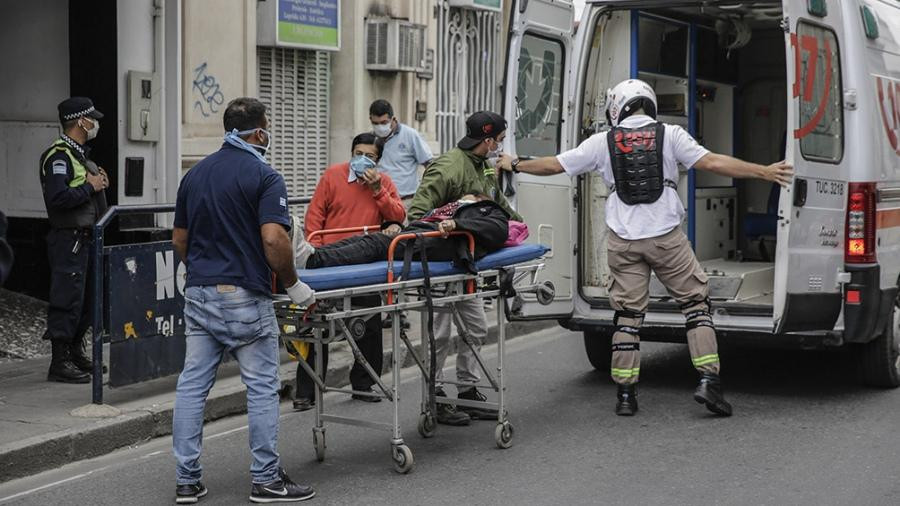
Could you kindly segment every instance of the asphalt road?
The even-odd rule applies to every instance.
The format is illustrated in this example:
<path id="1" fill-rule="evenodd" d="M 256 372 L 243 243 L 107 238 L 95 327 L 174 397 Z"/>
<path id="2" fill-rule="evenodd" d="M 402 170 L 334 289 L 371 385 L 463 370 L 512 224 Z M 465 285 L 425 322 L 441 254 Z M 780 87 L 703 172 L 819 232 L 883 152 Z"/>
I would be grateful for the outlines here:
<path id="1" fill-rule="evenodd" d="M 436 437 L 425 440 L 417 435 L 418 381 L 407 371 L 404 387 L 403 429 L 415 456 L 415 467 L 409 475 L 396 475 L 391 468 L 388 433 L 336 425 L 329 426 L 326 462 L 316 463 L 311 443 L 312 413 L 291 413 L 284 404 L 280 440 L 283 463 L 295 481 L 313 484 L 319 495 L 309 504 L 517 504 L 749 504 L 879 505 L 900 504 L 900 440 L 900 391 L 861 388 L 848 353 L 723 348 L 723 375 L 736 415 L 729 419 L 713 418 L 690 397 L 696 380 L 685 345 L 644 345 L 639 415 L 630 419 L 613 415 L 614 389 L 606 374 L 593 371 L 584 355 L 580 335 L 554 329 L 510 342 L 507 358 L 511 416 L 516 429 L 513 448 L 498 450 L 493 441 L 494 423 L 482 421 L 466 428 L 440 426 Z M 158 505 L 174 503 L 174 473 L 169 437 L 0 486 L 0 503 L 37 505 L 74 504 Z M 247 436 L 244 417 L 236 417 L 208 425 L 204 450 L 205 480 L 211 492 L 200 504 L 246 504 L 249 491 Z M 331 403 L 342 413 L 388 420 L 388 404 L 364 405 L 337 395 Z"/>

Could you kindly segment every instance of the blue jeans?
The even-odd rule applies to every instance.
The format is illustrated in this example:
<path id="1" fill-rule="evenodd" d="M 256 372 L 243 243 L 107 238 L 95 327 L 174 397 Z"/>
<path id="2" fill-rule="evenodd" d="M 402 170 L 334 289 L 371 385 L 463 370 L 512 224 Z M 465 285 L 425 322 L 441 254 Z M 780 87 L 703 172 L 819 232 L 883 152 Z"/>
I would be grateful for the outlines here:
<path id="1" fill-rule="evenodd" d="M 279 412 L 279 333 L 271 298 L 267 295 L 228 285 L 188 287 L 185 293 L 186 354 L 184 367 L 177 384 L 173 424 L 173 452 L 177 463 L 176 472 L 177 484 L 194 484 L 200 480 L 202 472 L 200 461 L 205 402 L 216 377 L 216 372 L 225 352 L 230 352 L 239 364 L 242 380 L 247 388 L 247 402 L 249 426 L 249 443 L 252 456 L 251 472 L 253 483 L 264 483 L 277 479 L 280 465 L 277 443 Z"/>

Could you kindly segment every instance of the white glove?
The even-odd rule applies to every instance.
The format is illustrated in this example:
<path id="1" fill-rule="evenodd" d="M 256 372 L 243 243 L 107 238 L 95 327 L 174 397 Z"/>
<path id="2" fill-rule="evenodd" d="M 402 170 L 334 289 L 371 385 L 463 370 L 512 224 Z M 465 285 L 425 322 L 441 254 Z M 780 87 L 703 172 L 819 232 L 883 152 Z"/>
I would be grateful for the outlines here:
<path id="1" fill-rule="evenodd" d="M 315 293 L 309 286 L 299 280 L 293 285 L 286 288 L 286 291 L 292 301 L 296 304 L 307 307 L 316 302 Z"/>

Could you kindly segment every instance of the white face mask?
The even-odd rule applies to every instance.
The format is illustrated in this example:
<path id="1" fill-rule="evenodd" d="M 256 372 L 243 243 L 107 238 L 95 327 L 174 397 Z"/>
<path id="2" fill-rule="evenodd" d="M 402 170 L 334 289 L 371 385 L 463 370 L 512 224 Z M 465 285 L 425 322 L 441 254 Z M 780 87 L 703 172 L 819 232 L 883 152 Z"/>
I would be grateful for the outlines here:
<path id="1" fill-rule="evenodd" d="M 89 129 L 85 129 L 82 125 L 81 128 L 84 129 L 87 135 L 87 140 L 92 140 L 98 135 L 100 127 L 98 120 L 90 120 L 93 122 L 93 126 Z"/>
<path id="2" fill-rule="evenodd" d="M 498 158 L 502 152 L 502 146 L 498 141 L 495 149 L 491 150 L 486 153 L 485 157 L 489 159 L 494 158 Z"/>
<path id="3" fill-rule="evenodd" d="M 373 131 L 376 136 L 382 138 L 389 136 L 392 130 L 392 122 L 388 122 L 387 124 L 373 124 Z"/>

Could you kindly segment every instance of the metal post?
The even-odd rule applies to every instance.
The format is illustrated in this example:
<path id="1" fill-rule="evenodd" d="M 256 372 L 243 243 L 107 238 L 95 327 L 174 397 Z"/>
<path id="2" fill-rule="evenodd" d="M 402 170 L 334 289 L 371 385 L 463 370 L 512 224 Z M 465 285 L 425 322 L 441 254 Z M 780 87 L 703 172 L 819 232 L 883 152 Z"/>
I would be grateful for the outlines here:
<path id="1" fill-rule="evenodd" d="M 93 249 L 91 253 L 93 257 L 94 269 L 92 296 L 93 300 L 92 315 L 92 363 L 93 367 L 92 376 L 92 404 L 103 404 L 103 339 L 102 324 L 103 284 L 103 232 L 105 224 L 102 220 L 95 225 L 93 232 Z"/>

